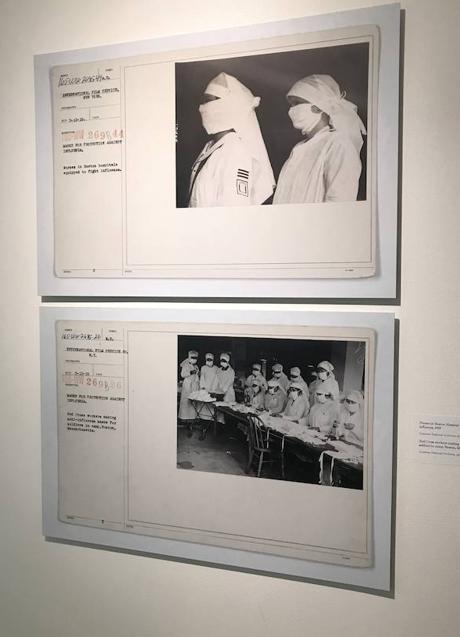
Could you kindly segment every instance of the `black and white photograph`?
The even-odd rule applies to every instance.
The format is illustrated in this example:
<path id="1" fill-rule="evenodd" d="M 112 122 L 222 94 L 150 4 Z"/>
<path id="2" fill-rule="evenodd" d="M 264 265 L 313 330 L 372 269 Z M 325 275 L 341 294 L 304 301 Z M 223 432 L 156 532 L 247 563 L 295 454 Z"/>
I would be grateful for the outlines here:
<path id="1" fill-rule="evenodd" d="M 178 335 L 177 444 L 177 465 L 179 469 L 238 475 L 363 490 L 363 473 L 368 426 L 365 403 L 366 395 L 366 341 L 343 340 L 187 335 Z"/>
<path id="2" fill-rule="evenodd" d="M 227 58 L 175 63 L 176 101 L 176 202 L 178 208 L 364 201 L 367 197 L 367 129 L 369 93 L 369 42 L 354 43 Z"/>

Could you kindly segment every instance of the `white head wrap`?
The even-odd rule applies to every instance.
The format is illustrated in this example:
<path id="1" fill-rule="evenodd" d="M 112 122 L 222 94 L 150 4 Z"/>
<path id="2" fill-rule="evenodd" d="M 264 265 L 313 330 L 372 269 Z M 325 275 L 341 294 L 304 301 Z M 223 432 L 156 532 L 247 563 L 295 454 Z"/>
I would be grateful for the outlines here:
<path id="1" fill-rule="evenodd" d="M 346 397 L 347 398 L 354 401 L 359 404 L 360 407 L 363 403 L 364 399 L 363 393 L 361 391 L 357 390 L 352 390 L 354 391 L 349 392 Z"/>
<path id="2" fill-rule="evenodd" d="M 249 153 L 257 162 L 257 171 L 255 175 L 253 199 L 255 203 L 262 203 L 273 194 L 276 183 L 271 165 L 255 111 L 260 102 L 260 97 L 255 97 L 247 87 L 234 77 L 226 73 L 222 72 L 209 83 L 204 92 L 219 98 L 219 114 L 227 123 L 228 128 L 233 128 L 238 136 L 244 143 Z M 200 112 L 217 107 L 217 100 L 200 106 Z"/>
<path id="3" fill-rule="evenodd" d="M 228 362 L 230 361 L 230 356 L 229 354 L 224 352 L 220 354 L 220 359 L 222 359 Z"/>
<path id="4" fill-rule="evenodd" d="M 330 373 L 332 373 L 334 369 L 334 366 L 328 361 L 323 361 L 317 364 L 317 369 L 319 368 L 324 370 Z"/>
<path id="5" fill-rule="evenodd" d="M 359 153 L 363 143 L 363 136 L 367 133 L 362 121 L 358 114 L 356 105 L 345 99 L 345 93 L 340 91 L 340 88 L 336 81 L 329 75 L 321 75 L 315 74 L 302 79 L 295 83 L 289 91 L 287 95 L 302 98 L 313 104 L 329 116 L 332 127 L 337 131 L 346 134 L 350 139 Z"/>

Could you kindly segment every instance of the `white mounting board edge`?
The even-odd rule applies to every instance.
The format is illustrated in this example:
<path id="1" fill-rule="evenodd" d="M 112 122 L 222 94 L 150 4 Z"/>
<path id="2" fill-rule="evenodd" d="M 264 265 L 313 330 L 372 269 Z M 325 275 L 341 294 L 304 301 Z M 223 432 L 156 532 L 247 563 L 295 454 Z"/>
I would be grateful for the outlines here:
<path id="1" fill-rule="evenodd" d="M 399 84 L 400 8 L 399 3 L 376 7 L 314 16 L 291 20 L 202 33 L 198 33 L 70 51 L 35 55 L 35 80 L 37 160 L 38 250 L 38 293 L 43 296 L 137 296 L 182 298 L 286 298 L 395 299 L 397 291 L 398 126 L 399 110 Z M 226 279 L 144 279 L 58 278 L 54 272 L 52 110 L 50 82 L 50 68 L 56 65 L 138 55 L 197 46 L 201 46 L 317 31 L 369 24 L 377 25 L 380 32 L 380 53 L 377 136 L 378 141 L 377 162 L 378 203 L 377 208 L 377 271 L 375 276 L 359 279 Z"/>
<path id="2" fill-rule="evenodd" d="M 384 592 L 391 590 L 393 435 L 394 353 L 394 315 L 390 312 L 335 312 L 292 310 L 286 312 L 260 308 L 254 310 L 228 309 L 179 309 L 165 304 L 161 309 L 128 309 L 48 306 L 40 308 L 41 356 L 43 532 L 45 537 L 140 552 L 182 560 L 258 572 L 266 574 L 310 579 Z M 131 533 L 62 523 L 58 518 L 58 472 L 56 346 L 55 323 L 61 320 L 139 321 L 209 323 L 259 325 L 297 325 L 370 328 L 376 332 L 374 416 L 372 516 L 374 558 L 372 567 L 362 568 L 314 562 L 176 540 L 170 540 Z"/>

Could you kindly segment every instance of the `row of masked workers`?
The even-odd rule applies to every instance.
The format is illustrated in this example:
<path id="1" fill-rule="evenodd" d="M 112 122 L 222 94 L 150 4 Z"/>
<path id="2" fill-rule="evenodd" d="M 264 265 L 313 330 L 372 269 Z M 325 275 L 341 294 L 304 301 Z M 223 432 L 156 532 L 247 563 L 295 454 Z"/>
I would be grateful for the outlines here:
<path id="1" fill-rule="evenodd" d="M 362 392 L 358 390 L 352 391 L 341 397 L 338 383 L 335 378 L 333 365 L 328 361 L 321 361 L 316 368 L 316 379 L 308 385 L 301 375 L 301 370 L 297 367 L 290 368 L 289 377 L 284 373 L 281 363 L 275 363 L 272 368 L 272 377 L 267 381 L 262 372 L 261 363 L 253 363 L 252 372 L 245 381 L 245 402 L 256 409 L 265 410 L 274 415 L 279 415 L 329 435 L 333 432 L 347 441 L 362 444 L 364 437 L 363 408 L 364 398 Z M 190 394 L 201 389 L 212 395 L 219 395 L 225 402 L 235 402 L 234 384 L 235 380 L 235 372 L 231 365 L 229 352 L 222 352 L 219 357 L 219 365 L 215 364 L 214 354 L 209 352 L 205 354 L 205 364 L 200 367 L 198 363 L 199 353 L 195 350 L 189 350 L 187 358 L 180 363 L 180 375 L 182 382 L 178 417 L 182 420 L 193 420 L 196 416 L 196 412 L 189 398 Z"/>
<path id="2" fill-rule="evenodd" d="M 262 373 L 261 364 L 255 363 L 252 368 L 252 372 L 247 378 L 245 384 L 245 402 L 256 409 L 268 411 L 271 415 L 279 415 L 325 434 L 335 436 L 362 446 L 364 438 L 364 421 L 363 417 L 364 395 L 359 389 L 341 393 L 333 371 L 335 367 L 328 361 L 321 361 L 316 368 L 316 379 L 308 385 L 301 375 L 301 370 L 297 367 L 291 368 L 288 376 L 284 373 L 282 364 L 276 363 L 272 368 L 272 377 L 267 381 Z"/>
<path id="3" fill-rule="evenodd" d="M 210 394 L 220 395 L 225 402 L 235 402 L 235 393 L 234 389 L 235 373 L 230 363 L 230 354 L 226 352 L 221 353 L 219 357 L 219 366 L 214 363 L 214 353 L 205 353 L 205 364 L 200 367 L 198 364 L 199 353 L 195 350 L 190 350 L 186 359 L 183 360 L 180 365 L 180 377 L 182 381 L 178 418 L 182 420 L 192 420 L 196 418 L 196 413 L 192 404 L 189 399 L 191 393 L 201 390 L 205 390 Z"/>

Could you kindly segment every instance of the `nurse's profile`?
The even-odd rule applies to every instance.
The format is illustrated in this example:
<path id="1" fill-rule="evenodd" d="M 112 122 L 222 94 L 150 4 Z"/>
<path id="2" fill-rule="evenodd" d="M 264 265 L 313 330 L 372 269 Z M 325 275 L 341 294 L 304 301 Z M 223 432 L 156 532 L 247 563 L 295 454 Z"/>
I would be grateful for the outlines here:
<path id="1" fill-rule="evenodd" d="M 193 164 L 189 192 L 189 207 L 238 206 L 259 205 L 272 196 L 275 186 L 275 180 L 255 111 L 260 102 L 260 98 L 254 96 L 249 89 L 234 77 L 226 73 L 220 73 L 207 85 L 199 107 L 203 126 L 210 138 Z"/>
<path id="2" fill-rule="evenodd" d="M 273 202 L 274 204 L 328 202 L 333 201 L 356 201 L 362 168 L 360 152 L 366 130 L 357 112 L 357 107 L 345 98 L 336 81 L 329 75 L 311 75 L 296 82 L 288 92 L 287 100 L 290 107 L 288 113 L 294 128 L 298 129 L 305 138 L 295 146 L 281 170 Z"/>

